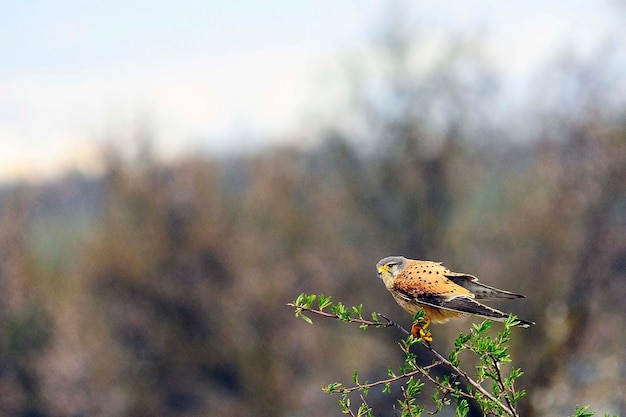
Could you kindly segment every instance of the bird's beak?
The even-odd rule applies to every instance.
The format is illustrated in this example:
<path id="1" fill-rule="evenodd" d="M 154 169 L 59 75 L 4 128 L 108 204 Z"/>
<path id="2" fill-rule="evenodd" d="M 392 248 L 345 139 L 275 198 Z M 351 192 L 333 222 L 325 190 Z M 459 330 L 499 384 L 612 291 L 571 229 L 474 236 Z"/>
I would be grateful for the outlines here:
<path id="1" fill-rule="evenodd" d="M 388 271 L 388 266 L 386 265 L 381 265 L 377 267 L 378 275 L 381 276 L 384 274 L 386 274 Z"/>

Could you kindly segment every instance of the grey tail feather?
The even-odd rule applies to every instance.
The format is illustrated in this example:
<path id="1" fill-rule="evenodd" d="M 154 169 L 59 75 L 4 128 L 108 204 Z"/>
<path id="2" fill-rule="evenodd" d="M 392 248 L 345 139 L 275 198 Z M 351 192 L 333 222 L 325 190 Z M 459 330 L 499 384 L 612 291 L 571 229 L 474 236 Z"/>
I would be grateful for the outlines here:
<path id="1" fill-rule="evenodd" d="M 479 282 L 475 277 L 468 275 L 452 275 L 447 277 L 452 280 L 456 284 L 461 286 L 467 289 L 475 295 L 476 299 L 506 299 L 527 298 L 523 295 L 499 289 Z"/>

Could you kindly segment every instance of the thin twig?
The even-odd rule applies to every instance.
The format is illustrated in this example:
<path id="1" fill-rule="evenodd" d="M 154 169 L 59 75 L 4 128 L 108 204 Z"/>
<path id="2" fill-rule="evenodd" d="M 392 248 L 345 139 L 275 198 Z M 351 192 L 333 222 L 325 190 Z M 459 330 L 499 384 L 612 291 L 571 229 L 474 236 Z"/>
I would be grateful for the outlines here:
<path id="1" fill-rule="evenodd" d="M 506 388 L 502 377 L 499 363 L 492 354 L 488 354 L 496 371 L 497 378 L 496 381 L 510 409 L 514 410 L 514 408 L 511 399 L 507 393 L 507 389 Z"/>
<path id="2" fill-rule="evenodd" d="M 411 334 L 409 331 L 399 324 L 393 321 L 383 314 L 377 313 L 377 315 L 387 321 L 386 325 L 387 327 L 392 326 L 396 327 L 397 328 L 407 336 Z"/>
<path id="3" fill-rule="evenodd" d="M 438 381 L 430 376 L 427 372 L 422 372 L 422 375 L 425 377 L 432 383 L 439 388 L 443 390 L 445 394 L 449 392 L 454 392 L 454 389 L 443 384 Z M 459 391 L 458 394 L 462 397 L 468 398 L 469 399 L 473 399 L 474 397 L 470 394 L 463 391 Z"/>
<path id="4" fill-rule="evenodd" d="M 417 369 L 416 370 L 406 373 L 401 374 L 384 380 L 380 380 L 370 383 L 360 384 L 350 387 L 342 387 L 339 392 L 346 393 L 352 392 L 354 391 L 364 389 L 368 389 L 377 386 L 392 383 L 404 379 L 409 378 L 418 374 L 421 373 L 421 370 Z"/>
<path id="5" fill-rule="evenodd" d="M 410 417 L 414 417 L 414 416 L 409 399 L 405 389 L 404 386 L 400 388 L 404 397 L 406 406 L 409 413 Z"/>

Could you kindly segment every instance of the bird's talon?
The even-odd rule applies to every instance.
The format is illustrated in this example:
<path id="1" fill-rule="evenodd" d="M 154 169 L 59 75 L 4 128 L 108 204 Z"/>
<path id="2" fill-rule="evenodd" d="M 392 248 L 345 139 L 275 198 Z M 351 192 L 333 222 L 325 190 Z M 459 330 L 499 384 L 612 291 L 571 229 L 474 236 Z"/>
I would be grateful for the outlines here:
<path id="1" fill-rule="evenodd" d="M 422 328 L 419 333 L 423 340 L 430 343 L 431 341 L 432 343 L 433 339 L 431 332 Z"/>
<path id="2" fill-rule="evenodd" d="M 428 320 L 424 326 L 417 322 L 413 323 L 411 330 L 411 335 L 416 339 L 421 338 L 425 341 L 430 343 L 433 339 L 431 332 L 427 329 L 430 323 Z"/>

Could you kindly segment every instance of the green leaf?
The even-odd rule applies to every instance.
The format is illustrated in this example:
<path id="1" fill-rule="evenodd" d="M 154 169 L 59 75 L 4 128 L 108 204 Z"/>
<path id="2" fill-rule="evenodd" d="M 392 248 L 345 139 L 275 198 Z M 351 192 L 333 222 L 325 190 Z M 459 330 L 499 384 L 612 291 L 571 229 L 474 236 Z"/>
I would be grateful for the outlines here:
<path id="1" fill-rule="evenodd" d="M 322 387 L 322 390 L 330 394 L 331 393 L 339 392 L 343 391 L 343 385 L 338 382 L 334 382 Z"/>
<path id="2" fill-rule="evenodd" d="M 449 361 L 455 366 L 458 367 L 460 364 L 460 362 L 458 358 L 459 351 L 455 350 L 451 352 L 448 357 Z"/>
<path id="3" fill-rule="evenodd" d="M 313 303 L 317 297 L 315 294 L 312 294 L 305 297 L 306 299 L 306 306 L 307 308 L 311 308 L 313 304 Z"/>
<path id="4" fill-rule="evenodd" d="M 472 324 L 472 326 L 477 335 L 481 335 L 485 333 L 491 327 L 492 323 L 490 320 L 484 320 L 480 325 Z"/>
<path id="5" fill-rule="evenodd" d="M 303 306 L 304 303 L 305 293 L 301 293 L 296 299 L 294 303 L 295 305 L 300 307 Z"/>
<path id="6" fill-rule="evenodd" d="M 300 312 L 296 314 L 303 319 L 303 320 L 309 324 L 312 324 L 312 320 L 310 318 L 300 311 Z"/>
<path id="7" fill-rule="evenodd" d="M 406 392 L 409 397 L 414 397 L 420 393 L 421 393 L 422 389 L 425 385 L 421 380 L 410 377 L 407 382 L 406 385 Z"/>
<path id="8" fill-rule="evenodd" d="M 385 382 L 382 392 L 385 393 L 391 393 L 391 385 L 388 381 L 386 384 Z"/>
<path id="9" fill-rule="evenodd" d="M 415 338 L 411 335 L 410 335 L 405 339 L 401 340 L 401 344 L 403 351 L 407 352 L 410 348 L 412 346 L 420 342 L 422 338 Z"/>
<path id="10" fill-rule="evenodd" d="M 343 414 L 348 414 L 350 411 L 350 398 L 346 396 L 343 396 L 339 403 Z"/>
<path id="11" fill-rule="evenodd" d="M 591 417 L 595 414 L 592 412 L 587 412 L 587 410 L 589 407 L 589 405 L 583 406 L 585 407 L 576 406 L 575 412 L 575 416 L 573 417 Z"/>
<path id="12" fill-rule="evenodd" d="M 333 305 L 331 309 L 332 309 L 333 313 L 337 315 L 340 320 L 347 322 L 350 320 L 351 314 L 350 312 L 342 302 L 339 302 L 334 305 Z"/>
<path id="13" fill-rule="evenodd" d="M 423 321 L 425 314 L 424 310 L 421 308 L 420 307 L 414 315 L 413 318 L 414 323 L 415 322 L 419 322 Z"/>
<path id="14" fill-rule="evenodd" d="M 466 399 L 461 399 L 463 400 L 460 400 L 455 411 L 455 417 L 466 417 L 469 411 L 469 405 Z"/>
<path id="15" fill-rule="evenodd" d="M 377 313 L 375 312 L 373 312 L 371 313 L 372 321 L 376 323 L 380 323 L 380 321 Z"/>
<path id="16" fill-rule="evenodd" d="M 439 412 L 443 409 L 444 401 L 440 396 L 440 390 L 436 389 L 432 397 L 431 397 L 433 402 L 436 406 L 437 407 L 436 411 L 431 414 L 435 414 Z"/>
<path id="17" fill-rule="evenodd" d="M 357 412 L 357 416 L 371 416 L 371 407 L 370 407 L 365 403 L 361 403 Z"/>
<path id="18" fill-rule="evenodd" d="M 462 332 L 455 340 L 455 347 L 458 349 L 462 348 L 464 344 L 465 344 L 470 340 L 472 336 L 471 334 L 465 335 Z"/>
<path id="19" fill-rule="evenodd" d="M 521 321 L 517 320 L 517 315 L 510 314 L 508 318 L 504 321 L 505 328 L 507 328 L 515 326 L 521 323 L 519 322 Z"/>
<path id="20" fill-rule="evenodd" d="M 318 306 L 319 310 L 323 310 L 329 306 L 332 305 L 331 296 L 326 297 L 322 294 L 321 293 L 318 299 Z"/>

